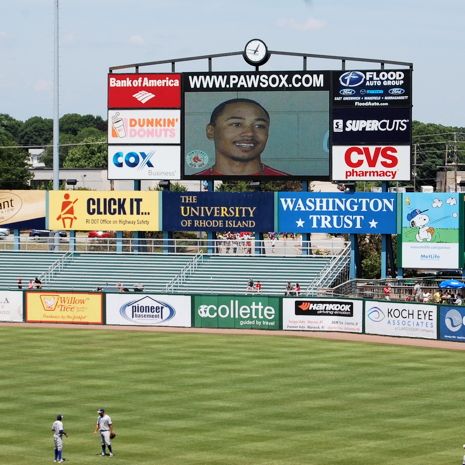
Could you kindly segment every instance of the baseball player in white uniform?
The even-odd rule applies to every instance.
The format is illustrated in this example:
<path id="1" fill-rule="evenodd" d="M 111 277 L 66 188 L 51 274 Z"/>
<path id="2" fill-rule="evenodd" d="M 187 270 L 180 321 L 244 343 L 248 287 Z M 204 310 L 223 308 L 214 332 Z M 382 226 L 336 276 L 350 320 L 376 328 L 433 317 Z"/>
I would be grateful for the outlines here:
<path id="1" fill-rule="evenodd" d="M 54 462 L 62 463 L 64 460 L 62 455 L 63 451 L 63 436 L 67 436 L 67 434 L 64 430 L 64 426 L 62 421 L 63 419 L 63 415 L 59 414 L 53 424 L 51 429 L 53 433 L 54 445 Z"/>
<path id="2" fill-rule="evenodd" d="M 108 447 L 109 455 L 110 457 L 113 456 L 110 436 L 113 432 L 112 423 L 110 416 L 106 414 L 104 409 L 102 408 L 98 409 L 98 415 L 95 432 L 99 432 L 101 439 L 101 446 L 102 450 L 101 455 L 103 456 L 107 455 L 106 452 L 106 447 Z"/>

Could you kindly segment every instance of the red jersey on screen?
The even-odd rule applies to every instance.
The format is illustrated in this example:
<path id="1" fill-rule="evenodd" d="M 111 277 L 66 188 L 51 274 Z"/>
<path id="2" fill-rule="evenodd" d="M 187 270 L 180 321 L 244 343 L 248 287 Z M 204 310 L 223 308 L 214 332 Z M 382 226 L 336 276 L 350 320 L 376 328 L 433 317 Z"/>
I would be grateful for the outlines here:
<path id="1" fill-rule="evenodd" d="M 261 171 L 248 175 L 246 176 L 289 176 L 288 173 L 283 172 L 264 164 L 263 163 Z M 226 176 L 226 174 L 217 171 L 212 168 L 207 169 L 198 173 L 195 173 L 195 175 L 206 176 Z"/>

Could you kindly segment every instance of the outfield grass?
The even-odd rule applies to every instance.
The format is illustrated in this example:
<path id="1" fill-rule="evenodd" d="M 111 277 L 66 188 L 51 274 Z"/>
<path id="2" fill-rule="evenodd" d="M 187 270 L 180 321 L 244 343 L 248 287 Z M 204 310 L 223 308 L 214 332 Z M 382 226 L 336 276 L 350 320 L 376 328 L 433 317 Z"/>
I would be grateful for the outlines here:
<path id="1" fill-rule="evenodd" d="M 274 336 L 182 334 L 148 332 L 43 328 L 0 327 L 0 465 L 39 465 L 53 462 L 51 425 L 57 413 L 62 413 L 69 437 L 65 442 L 65 456 L 70 464 L 91 464 L 111 461 L 121 465 L 387 465 L 445 465 L 461 463 L 465 433 L 464 409 L 465 399 L 465 352 Z M 115 457 L 99 457 L 99 438 L 93 434 L 97 408 L 104 406 L 112 417 L 118 436 L 114 441 Z"/>

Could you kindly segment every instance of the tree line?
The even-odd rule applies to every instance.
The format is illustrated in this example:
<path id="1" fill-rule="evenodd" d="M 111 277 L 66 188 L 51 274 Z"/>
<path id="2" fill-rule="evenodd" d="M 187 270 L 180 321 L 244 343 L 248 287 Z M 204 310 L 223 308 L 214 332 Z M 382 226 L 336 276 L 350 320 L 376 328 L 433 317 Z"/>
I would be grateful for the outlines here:
<path id="1" fill-rule="evenodd" d="M 28 148 L 44 148 L 45 152 L 41 160 L 47 168 L 52 168 L 53 160 L 52 146 L 53 142 L 53 123 L 52 119 L 35 116 L 23 121 L 17 120 L 7 114 L 0 114 L 0 189 L 20 189 L 27 188 L 32 177 L 28 164 Z M 399 182 L 399 186 L 409 186 L 419 190 L 422 185 L 436 185 L 436 171 L 445 170 L 460 170 L 465 167 L 465 128 L 414 121 L 412 127 L 412 182 Z M 60 119 L 60 168 L 107 168 L 107 121 L 100 116 L 72 114 L 64 114 Z M 300 183 L 290 182 L 271 182 L 261 186 L 261 190 L 295 190 Z M 222 189 L 229 190 L 244 190 L 243 182 L 229 184 Z"/>

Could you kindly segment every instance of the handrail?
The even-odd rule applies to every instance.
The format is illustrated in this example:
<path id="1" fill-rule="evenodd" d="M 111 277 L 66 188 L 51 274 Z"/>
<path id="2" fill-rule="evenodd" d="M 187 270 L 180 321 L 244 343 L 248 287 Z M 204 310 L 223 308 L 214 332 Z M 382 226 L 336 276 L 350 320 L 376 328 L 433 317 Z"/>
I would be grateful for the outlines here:
<path id="1" fill-rule="evenodd" d="M 345 248 L 341 252 L 341 253 L 333 258 L 319 277 L 314 281 L 309 284 L 306 290 L 306 296 L 310 295 L 316 289 L 321 289 L 327 287 L 328 281 L 329 276 L 333 277 L 342 270 L 348 266 L 350 255 L 351 248 L 350 243 L 347 243 Z"/>
<path id="2" fill-rule="evenodd" d="M 50 265 L 48 269 L 39 275 L 39 280 L 43 283 L 48 282 L 54 276 L 56 272 L 61 272 L 65 265 L 69 261 L 73 258 L 75 253 L 73 251 L 69 251 L 60 257 L 60 258 Z"/>
<path id="3" fill-rule="evenodd" d="M 198 252 L 192 259 L 192 260 L 185 265 L 176 276 L 171 279 L 169 283 L 166 284 L 165 288 L 166 292 L 173 292 L 175 287 L 179 288 L 180 286 L 198 267 L 199 262 L 203 263 L 204 256 L 202 252 Z"/>

